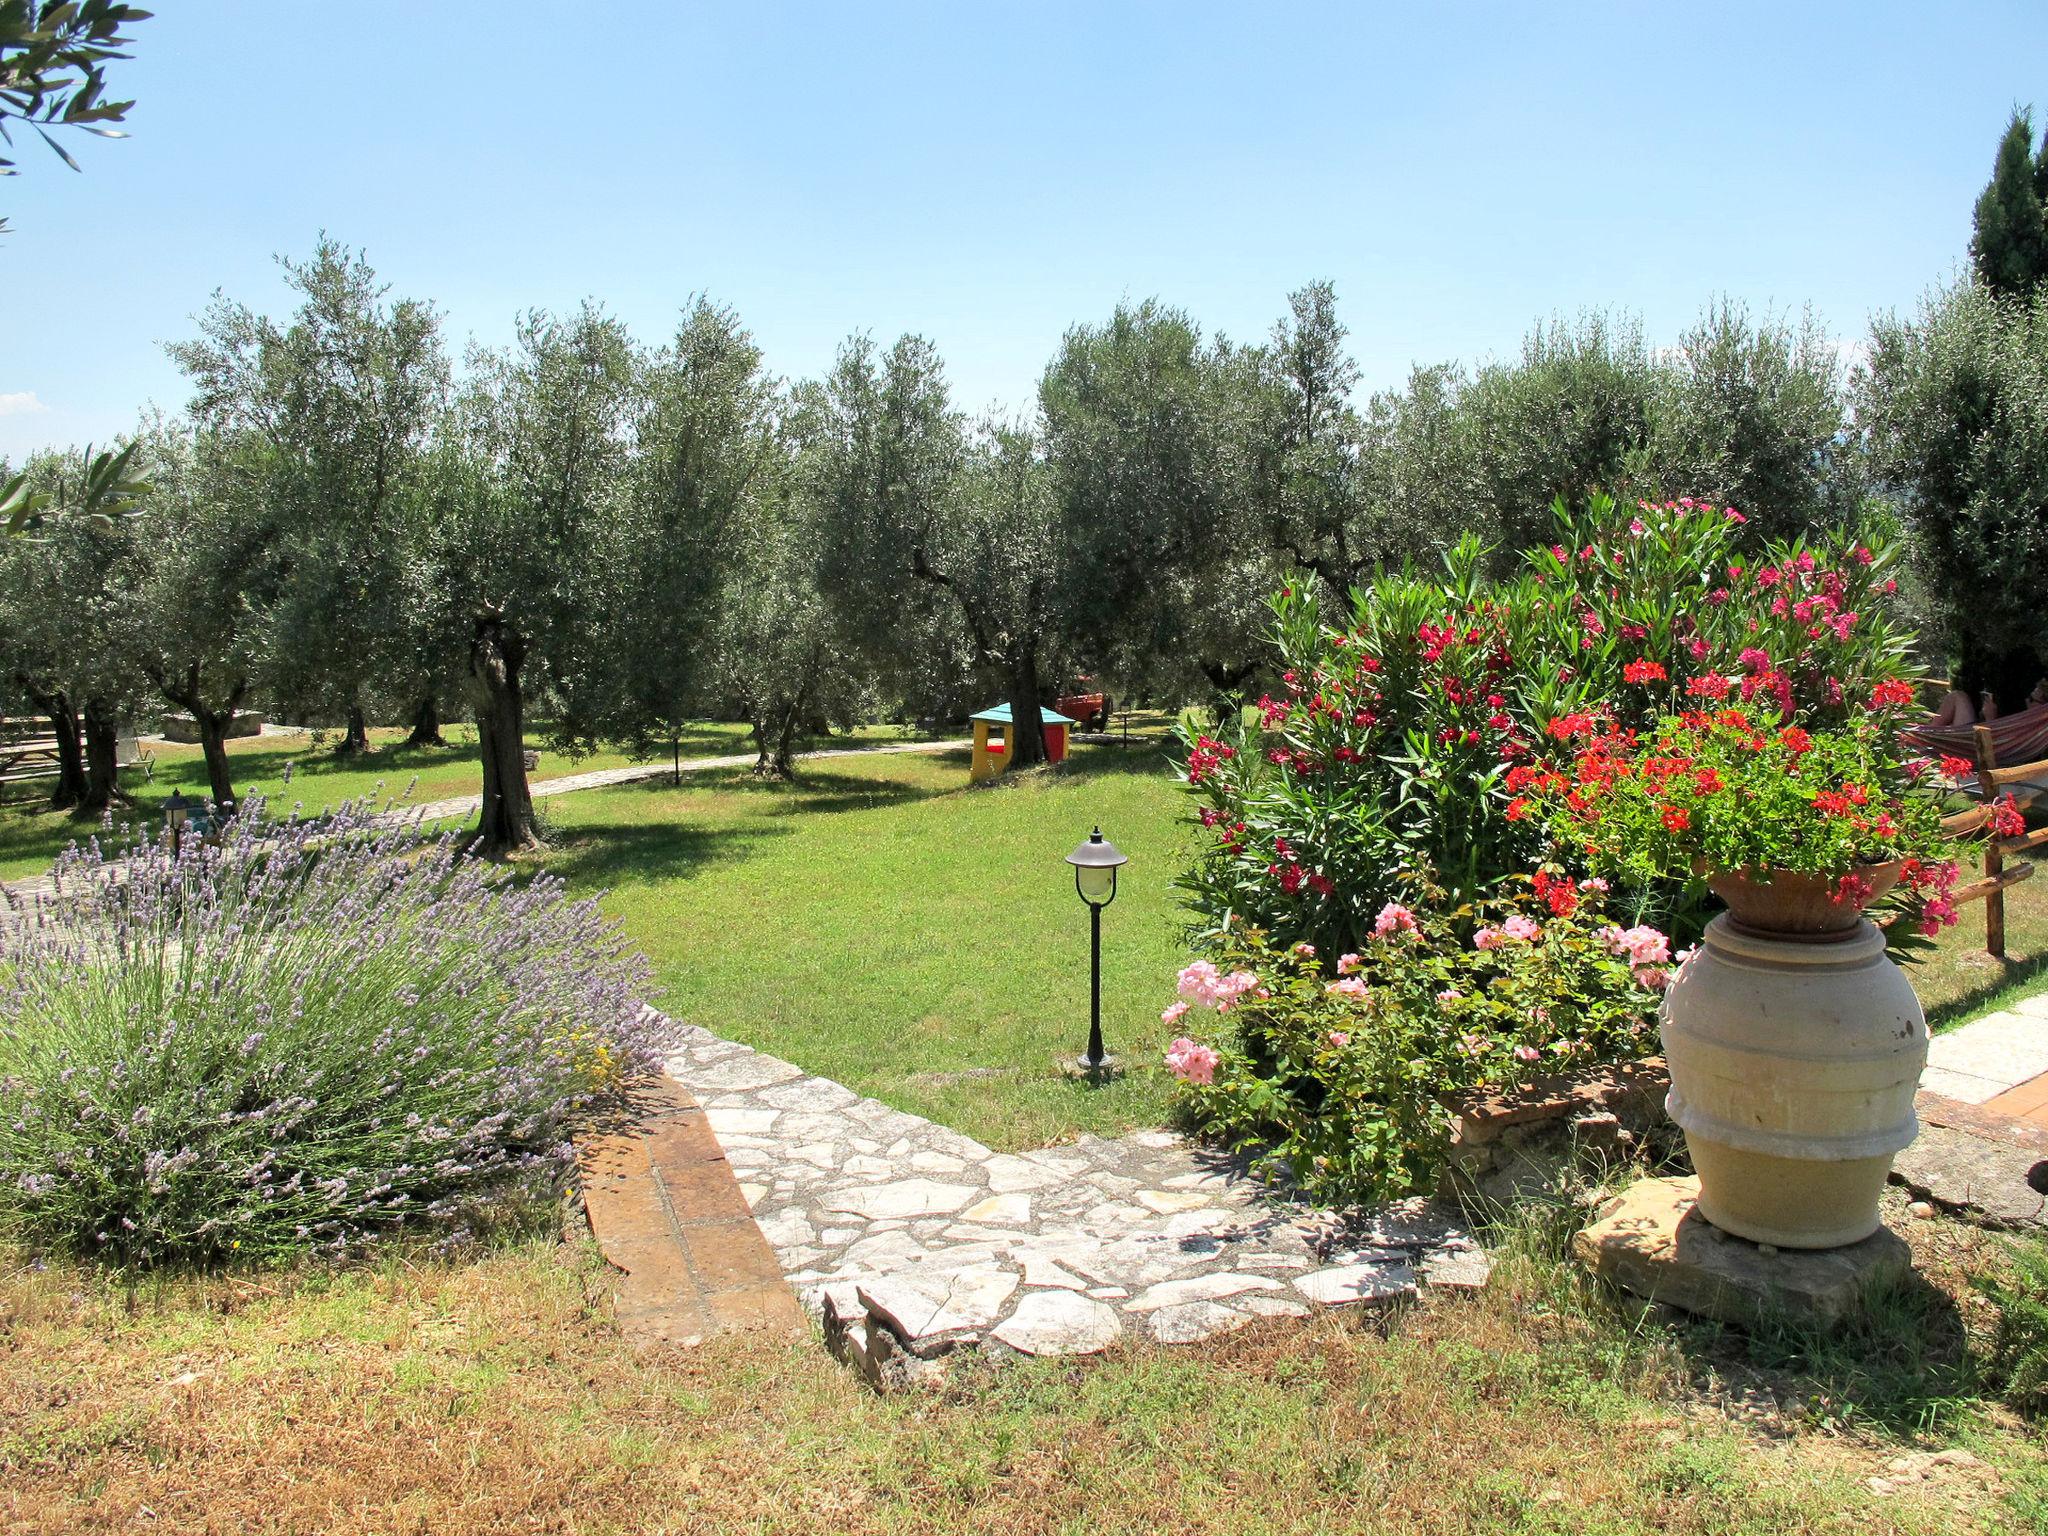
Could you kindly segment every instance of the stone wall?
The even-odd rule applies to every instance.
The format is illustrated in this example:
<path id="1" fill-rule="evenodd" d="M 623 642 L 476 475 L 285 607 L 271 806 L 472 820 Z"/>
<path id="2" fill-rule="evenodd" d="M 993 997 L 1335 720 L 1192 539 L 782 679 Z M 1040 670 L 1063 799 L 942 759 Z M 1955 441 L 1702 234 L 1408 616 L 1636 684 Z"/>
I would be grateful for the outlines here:
<path id="1" fill-rule="evenodd" d="M 1439 1194 L 1469 1206 L 1496 1208 L 1552 1191 L 1578 1173 L 1597 1177 L 1620 1163 L 1660 1159 L 1677 1133 L 1663 1111 L 1670 1076 L 1661 1057 L 1544 1078 L 1511 1090 L 1490 1090 L 1462 1097 L 1451 1105 L 1455 1121 L 1450 1156 L 1439 1184 Z"/>

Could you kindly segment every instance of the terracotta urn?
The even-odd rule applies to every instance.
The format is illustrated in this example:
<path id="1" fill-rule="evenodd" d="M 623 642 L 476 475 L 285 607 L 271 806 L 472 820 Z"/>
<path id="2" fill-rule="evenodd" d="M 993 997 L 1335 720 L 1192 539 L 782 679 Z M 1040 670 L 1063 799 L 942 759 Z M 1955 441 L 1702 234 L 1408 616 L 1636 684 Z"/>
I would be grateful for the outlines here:
<path id="1" fill-rule="evenodd" d="M 1821 1249 L 1856 1243 L 1878 1230 L 1878 1201 L 1895 1154 L 1914 1140 L 1919 1127 L 1912 1103 L 1927 1055 L 1928 1037 L 1921 1005 L 1904 975 L 1886 956 L 1884 937 L 1860 910 L 1898 878 L 1896 865 L 1867 869 L 1847 902 L 1836 881 L 1784 874 L 1709 876 L 1709 886 L 1730 903 L 1665 994 L 1660 1027 L 1672 1082 L 1666 1109 L 1683 1131 L 1700 1182 L 1699 1215 L 1725 1232 L 1782 1248 Z"/>

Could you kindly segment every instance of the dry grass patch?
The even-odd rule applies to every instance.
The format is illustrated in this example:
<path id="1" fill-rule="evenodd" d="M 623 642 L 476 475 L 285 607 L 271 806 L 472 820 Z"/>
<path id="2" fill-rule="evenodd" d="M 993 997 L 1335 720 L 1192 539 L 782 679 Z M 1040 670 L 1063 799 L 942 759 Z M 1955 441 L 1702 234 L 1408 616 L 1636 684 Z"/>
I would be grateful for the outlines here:
<path id="1" fill-rule="evenodd" d="M 458 1265 L 416 1259 L 338 1275 L 167 1282 L 130 1290 L 71 1271 L 11 1271 L 0 1284 L 0 1529 L 9 1531 L 432 1532 L 1443 1532 L 1906 1532 L 1996 1529 L 2020 1511 L 1988 1488 L 1948 1482 L 1910 1496 L 1873 1496 L 1861 1483 L 1898 1445 L 1841 1435 L 1753 1436 L 1703 1407 L 1685 1385 L 1696 1369 L 1669 1336 L 1571 1312 L 1533 1282 L 1484 1301 L 1411 1310 L 1384 1337 L 1335 1319 L 1250 1329 L 1208 1347 L 967 1374 L 946 1396 L 878 1400 L 809 1344 L 730 1338 L 698 1351 L 634 1354 L 608 1325 L 603 1273 L 588 1257 L 538 1242 Z M 2007 1441 L 1988 1429 L 1975 1443 L 2003 1457 Z"/>

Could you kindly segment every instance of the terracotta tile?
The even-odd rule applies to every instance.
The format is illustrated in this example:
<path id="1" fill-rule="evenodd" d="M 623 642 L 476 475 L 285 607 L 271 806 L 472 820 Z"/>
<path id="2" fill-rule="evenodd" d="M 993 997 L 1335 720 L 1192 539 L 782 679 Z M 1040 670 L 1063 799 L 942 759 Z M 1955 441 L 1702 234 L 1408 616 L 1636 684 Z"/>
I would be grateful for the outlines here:
<path id="1" fill-rule="evenodd" d="M 587 1139 L 578 1149 L 586 1208 L 601 1250 L 618 1271 L 614 1279 L 614 1315 L 622 1331 L 639 1342 L 693 1344 L 721 1328 L 801 1329 L 807 1323 L 747 1205 L 706 1117 L 679 1085 L 666 1078 L 635 1093 L 633 1123 Z"/>
<path id="2" fill-rule="evenodd" d="M 715 1324 L 722 1328 L 747 1329 L 770 1329 L 783 1332 L 799 1332 L 808 1328 L 808 1319 L 787 1286 L 779 1284 L 773 1289 L 751 1288 L 714 1294 L 706 1298 L 705 1305 Z"/>
<path id="3" fill-rule="evenodd" d="M 2048 1105 L 2048 1075 L 2044 1075 L 2015 1086 L 1986 1101 L 1984 1107 L 1989 1110 L 2024 1118 Z"/>
<path id="4" fill-rule="evenodd" d="M 684 1230 L 684 1242 L 694 1274 L 705 1293 L 716 1293 L 746 1286 L 784 1288 L 779 1266 L 752 1219 L 741 1221 L 692 1224 Z"/>

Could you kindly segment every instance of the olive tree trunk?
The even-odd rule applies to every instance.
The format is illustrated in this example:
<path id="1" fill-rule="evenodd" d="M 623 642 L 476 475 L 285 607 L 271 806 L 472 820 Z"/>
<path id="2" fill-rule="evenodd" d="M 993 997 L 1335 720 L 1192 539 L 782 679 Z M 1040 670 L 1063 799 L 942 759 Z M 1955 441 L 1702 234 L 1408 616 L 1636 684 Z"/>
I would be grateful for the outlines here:
<path id="1" fill-rule="evenodd" d="M 100 814 L 110 808 L 117 799 L 125 799 L 118 785 L 118 715 L 105 698 L 94 697 L 87 699 L 83 716 L 86 787 L 80 810 Z"/>
<path id="2" fill-rule="evenodd" d="M 369 749 L 366 718 L 359 702 L 352 701 L 347 710 L 345 732 L 335 749 L 336 756 L 349 756 L 367 753 Z"/>
<path id="3" fill-rule="evenodd" d="M 410 732 L 403 744 L 407 748 L 437 747 L 446 745 L 441 729 L 441 719 L 437 695 L 429 693 L 422 700 L 414 712 Z"/>
<path id="4" fill-rule="evenodd" d="M 476 852 L 494 858 L 541 846 L 523 756 L 523 706 L 520 678 L 526 647 L 524 636 L 499 612 L 490 609 L 476 618 L 470 650 L 468 687 L 476 717 L 483 776 L 482 804 Z"/>
<path id="5" fill-rule="evenodd" d="M 1011 683 L 1009 700 L 1013 724 L 1009 768 L 1036 766 L 1047 761 L 1041 707 L 1037 660 L 1034 648 L 1025 646 L 1012 653 L 1009 668 Z"/>
<path id="6" fill-rule="evenodd" d="M 23 676 L 17 679 L 38 711 L 48 717 L 54 737 L 58 774 L 49 803 L 54 809 L 73 809 L 82 805 L 87 795 L 87 781 L 80 741 L 80 722 L 77 712 L 64 690 L 45 691 Z"/>

